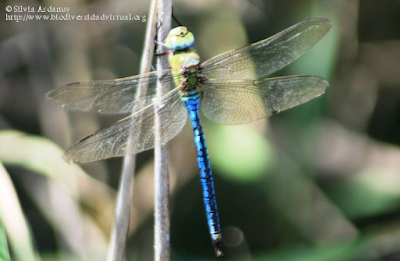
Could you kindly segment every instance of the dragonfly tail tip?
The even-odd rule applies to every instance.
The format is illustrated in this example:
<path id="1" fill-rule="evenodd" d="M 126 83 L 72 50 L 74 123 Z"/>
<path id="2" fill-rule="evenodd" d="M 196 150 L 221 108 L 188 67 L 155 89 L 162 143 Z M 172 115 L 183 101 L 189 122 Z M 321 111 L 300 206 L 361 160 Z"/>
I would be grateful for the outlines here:
<path id="1" fill-rule="evenodd" d="M 213 242 L 214 246 L 215 253 L 217 257 L 221 257 L 225 255 L 224 254 L 222 248 L 221 241 L 215 241 L 217 242 Z"/>

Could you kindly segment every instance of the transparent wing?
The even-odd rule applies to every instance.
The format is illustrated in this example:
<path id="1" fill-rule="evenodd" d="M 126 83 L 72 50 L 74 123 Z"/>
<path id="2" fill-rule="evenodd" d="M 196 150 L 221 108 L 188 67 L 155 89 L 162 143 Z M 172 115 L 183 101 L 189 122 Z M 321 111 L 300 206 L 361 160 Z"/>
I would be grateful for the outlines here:
<path id="1" fill-rule="evenodd" d="M 207 78 L 244 79 L 251 79 L 262 78 L 279 70 L 289 64 L 307 51 L 322 39 L 331 27 L 331 22 L 325 18 L 317 18 L 303 21 L 271 37 L 245 47 L 223 53 L 204 62 L 201 66 L 201 71 Z"/>
<path id="2" fill-rule="evenodd" d="M 62 157 L 68 162 L 87 162 L 100 160 L 112 157 L 125 156 L 123 155 L 138 153 L 153 148 L 155 144 L 155 138 L 154 133 L 155 129 L 154 124 L 155 107 L 159 108 L 156 113 L 158 114 L 160 121 L 160 143 L 164 144 L 177 135 L 183 127 L 187 118 L 187 113 L 184 105 L 180 100 L 177 88 L 169 93 L 165 95 L 161 101 L 155 104 L 151 104 L 131 115 L 119 121 L 107 128 L 98 131 L 82 139 L 71 146 Z"/>
<path id="3" fill-rule="evenodd" d="M 269 116 L 274 112 L 279 112 L 296 106 L 306 102 L 323 94 L 328 86 L 328 82 L 322 78 L 314 76 L 308 76 L 294 76 L 271 78 L 256 80 L 234 80 L 212 79 L 206 81 L 202 86 L 204 90 L 204 95 L 201 104 L 202 110 L 205 116 L 214 121 L 225 124 L 240 124 L 255 121 Z"/>
<path id="4" fill-rule="evenodd" d="M 156 94 L 157 76 L 157 71 L 148 73 L 114 80 L 101 80 L 85 82 L 76 82 L 63 85 L 55 89 L 48 93 L 48 97 L 55 102 L 61 104 L 65 109 L 88 111 L 93 109 L 98 111 L 99 113 L 108 114 L 131 113 L 135 104 L 136 108 L 141 108 L 151 103 Z M 173 78 L 169 69 L 163 71 L 163 75 L 160 79 L 164 88 L 170 88 L 163 93 L 169 92 L 172 88 L 173 84 L 168 84 Z M 143 86 L 143 91 L 139 91 L 141 86 Z"/>

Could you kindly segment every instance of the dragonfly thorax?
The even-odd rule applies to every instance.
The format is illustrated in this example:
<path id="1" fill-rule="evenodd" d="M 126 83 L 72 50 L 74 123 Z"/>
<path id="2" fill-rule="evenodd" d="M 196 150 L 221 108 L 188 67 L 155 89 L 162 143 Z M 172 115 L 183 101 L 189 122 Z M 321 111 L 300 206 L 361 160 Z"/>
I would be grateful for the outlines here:
<path id="1" fill-rule="evenodd" d="M 182 52 L 176 53 L 169 58 L 171 69 L 174 76 L 175 85 L 184 88 L 184 86 L 193 86 L 197 85 L 198 80 L 197 79 L 198 70 L 200 61 L 200 57 L 193 51 Z"/>
<path id="2" fill-rule="evenodd" d="M 170 64 L 172 72 L 175 73 L 180 72 L 187 71 L 187 68 L 196 67 L 198 66 L 200 62 L 200 58 L 198 54 L 193 51 L 186 51 L 188 52 L 184 52 L 174 53 L 169 59 Z"/>

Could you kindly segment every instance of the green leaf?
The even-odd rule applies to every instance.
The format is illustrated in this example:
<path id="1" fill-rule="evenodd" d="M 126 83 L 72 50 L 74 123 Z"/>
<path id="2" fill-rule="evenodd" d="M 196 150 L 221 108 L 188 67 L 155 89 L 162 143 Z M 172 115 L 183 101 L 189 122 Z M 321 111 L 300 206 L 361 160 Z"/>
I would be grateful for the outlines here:
<path id="1" fill-rule="evenodd" d="M 0 161 L 4 162 L 5 164 L 16 165 L 46 176 L 50 178 L 56 178 L 63 175 L 61 174 L 64 173 L 63 167 L 69 166 L 61 158 L 63 151 L 55 144 L 51 141 L 45 138 L 26 134 L 21 132 L 10 130 L 0 131 L 0 144 L 2 145 L 0 148 Z"/>
<path id="2" fill-rule="evenodd" d="M 33 244 L 33 238 L 30 232 L 29 226 L 26 220 L 20 205 L 18 197 L 13 184 L 5 168 L 0 161 L 0 218 L 6 229 L 10 239 L 10 244 L 11 248 L 15 254 L 16 260 L 27 260 L 31 261 L 37 260 Z"/>
<path id="3" fill-rule="evenodd" d="M 3 225 L 2 224 L 1 220 L 0 223 L 0 260 L 5 261 L 6 261 L 10 260 L 10 256 L 8 248 L 7 240 Z"/>
<path id="4" fill-rule="evenodd" d="M 332 187 L 329 191 L 330 196 L 343 211 L 351 218 L 364 218 L 387 213 L 399 206 L 400 193 L 398 187 L 400 180 L 398 173 L 399 171 L 368 168 L 370 169 L 365 169 L 359 173 L 351 175 L 351 178 L 344 180 Z"/>

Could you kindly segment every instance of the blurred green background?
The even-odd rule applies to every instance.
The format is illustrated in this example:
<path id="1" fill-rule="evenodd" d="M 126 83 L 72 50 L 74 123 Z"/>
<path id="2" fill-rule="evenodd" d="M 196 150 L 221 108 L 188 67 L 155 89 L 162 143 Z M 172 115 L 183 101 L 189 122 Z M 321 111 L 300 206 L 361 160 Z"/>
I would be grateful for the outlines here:
<path id="1" fill-rule="evenodd" d="M 400 260 L 400 0 L 306 0 L 219 0 L 175 1 L 173 3 L 175 16 L 194 33 L 197 41 L 196 49 L 204 60 L 222 52 L 261 40 L 307 18 L 328 17 L 334 24 L 328 35 L 312 50 L 276 75 L 305 74 L 318 75 L 329 80 L 330 86 L 326 94 L 310 102 L 262 121 L 240 126 L 224 126 L 203 120 L 213 167 L 223 233 L 224 260 Z M 0 260 L 8 260 L 10 254 L 14 260 L 105 260 L 109 236 L 113 221 L 115 199 L 121 168 L 121 158 L 77 166 L 64 163 L 61 158 L 63 152 L 71 143 L 101 127 L 109 125 L 123 116 L 99 116 L 94 113 L 66 112 L 46 99 L 47 92 L 63 83 L 96 79 L 109 79 L 130 76 L 138 73 L 146 26 L 146 21 L 7 21 L 7 6 L 59 6 L 71 8 L 70 14 L 129 14 L 142 16 L 148 14 L 149 2 L 136 0 L 102 1 L 55 0 L 51 1 L 35 1 L 11 0 L 1 2 L 0 15 Z M 215 260 L 205 220 L 194 145 L 190 125 L 171 141 L 171 242 L 172 260 Z M 131 224 L 125 260 L 153 260 L 153 151 L 138 154 Z"/>

